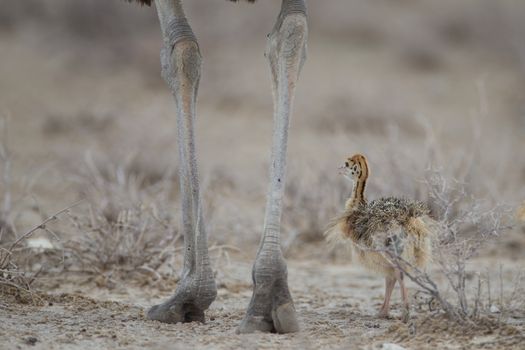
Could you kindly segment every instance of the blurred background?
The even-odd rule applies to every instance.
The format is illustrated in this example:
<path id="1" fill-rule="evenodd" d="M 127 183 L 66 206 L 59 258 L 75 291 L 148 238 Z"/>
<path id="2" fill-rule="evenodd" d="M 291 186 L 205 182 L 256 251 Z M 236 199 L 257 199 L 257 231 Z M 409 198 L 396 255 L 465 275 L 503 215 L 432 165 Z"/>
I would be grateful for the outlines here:
<path id="1" fill-rule="evenodd" d="M 290 139 L 286 205 L 283 230 L 285 250 L 299 257 L 305 248 L 296 242 L 315 243 L 308 254 L 326 254 L 320 241 L 324 227 L 342 206 L 351 186 L 337 175 L 337 168 L 347 156 L 358 152 L 369 156 L 372 174 L 369 184 L 369 198 L 399 194 L 428 201 L 425 178 L 431 169 L 453 182 L 468 186 L 467 196 L 516 208 L 525 198 L 525 2 L 518 0 L 310 0 L 308 56 L 298 87 Z M 159 53 L 161 42 L 155 9 L 115 0 L 4 0 L 0 9 L 0 111 L 5 120 L 2 140 L 9 152 L 4 152 L 3 171 L 8 157 L 10 177 L 4 176 L 1 193 L 10 192 L 9 205 L 3 205 L 3 221 L 17 232 L 79 198 L 88 196 L 91 209 L 109 221 L 131 206 L 156 208 L 158 217 L 178 227 L 177 153 L 174 103 L 160 76 Z M 269 71 L 264 55 L 266 34 L 271 30 L 280 7 L 280 1 L 260 1 L 254 5 L 214 0 L 186 0 L 186 11 L 198 39 L 204 60 L 197 115 L 197 142 L 205 208 L 211 241 L 255 250 L 261 233 L 272 126 L 272 103 Z M 522 258 L 523 232 L 514 230 L 505 247 Z"/>

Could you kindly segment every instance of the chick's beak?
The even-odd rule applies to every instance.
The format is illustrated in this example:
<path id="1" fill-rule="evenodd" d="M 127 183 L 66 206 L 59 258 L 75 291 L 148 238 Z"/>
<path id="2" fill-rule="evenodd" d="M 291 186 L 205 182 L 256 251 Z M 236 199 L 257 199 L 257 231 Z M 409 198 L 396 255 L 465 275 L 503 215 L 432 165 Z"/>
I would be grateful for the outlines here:
<path id="1" fill-rule="evenodd" d="M 345 166 L 342 166 L 338 168 L 338 174 L 343 175 L 344 175 L 345 171 L 346 166 L 345 168 Z"/>

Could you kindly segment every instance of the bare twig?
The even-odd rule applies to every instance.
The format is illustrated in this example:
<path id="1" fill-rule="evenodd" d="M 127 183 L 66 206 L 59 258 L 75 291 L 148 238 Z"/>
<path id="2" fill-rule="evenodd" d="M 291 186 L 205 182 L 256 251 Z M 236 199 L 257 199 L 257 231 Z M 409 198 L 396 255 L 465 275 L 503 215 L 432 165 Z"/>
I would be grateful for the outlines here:
<path id="1" fill-rule="evenodd" d="M 68 211 L 73 208 L 82 203 L 86 199 L 82 199 L 50 216 L 44 220 L 39 224 L 35 226 L 15 240 L 8 249 L 8 251 L 12 251 L 19 243 L 27 238 L 31 235 L 36 231 L 40 229 L 46 230 L 45 225 L 52 221 L 57 220 L 58 216 Z"/>
<path id="2" fill-rule="evenodd" d="M 14 255 L 15 249 L 19 244 L 31 236 L 35 232 L 40 229 L 44 229 L 47 232 L 53 232 L 45 227 L 51 221 L 57 220 L 60 215 L 69 211 L 69 210 L 83 202 L 83 200 L 80 200 L 65 208 L 58 211 L 43 221 L 26 232 L 17 239 L 7 248 L 1 248 L 0 261 L 0 286 L 15 288 L 16 291 L 25 293 L 31 297 L 32 302 L 41 299 L 33 293 L 31 286 L 35 280 L 45 268 L 43 266 L 35 273 L 30 276 L 26 276 L 26 273 L 20 270 L 18 266 L 12 260 Z M 57 236 L 53 233 L 55 237 Z"/>
<path id="3" fill-rule="evenodd" d="M 464 319 L 464 316 L 457 312 L 451 303 L 445 298 L 444 298 L 437 285 L 426 272 L 422 271 L 407 261 L 397 254 L 389 250 L 380 250 L 380 252 L 386 255 L 394 266 L 401 271 L 422 289 L 426 293 L 432 296 L 436 300 L 438 301 L 442 308 L 449 317 L 457 321 Z"/>

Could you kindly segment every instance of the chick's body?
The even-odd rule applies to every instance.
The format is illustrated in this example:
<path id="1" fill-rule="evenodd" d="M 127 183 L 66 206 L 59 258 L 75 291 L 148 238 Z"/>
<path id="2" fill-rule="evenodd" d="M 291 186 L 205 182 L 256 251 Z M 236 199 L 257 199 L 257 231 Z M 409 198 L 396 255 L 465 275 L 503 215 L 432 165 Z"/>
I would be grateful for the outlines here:
<path id="1" fill-rule="evenodd" d="M 339 220 L 339 230 L 341 237 L 346 240 L 350 239 L 356 256 L 361 264 L 370 269 L 378 272 L 386 276 L 394 276 L 394 267 L 385 253 L 389 251 L 400 257 L 411 265 L 423 269 L 431 258 L 431 234 L 425 221 L 429 221 L 427 209 L 423 203 L 402 198 L 388 197 L 374 200 L 369 203 L 359 205 L 345 212 Z"/>
<path id="2" fill-rule="evenodd" d="M 402 198 L 390 197 L 382 198 L 367 202 L 364 194 L 369 173 L 367 159 L 363 156 L 358 154 L 348 158 L 343 167 L 343 174 L 354 182 L 352 194 L 345 204 L 345 211 L 338 217 L 332 221 L 326 232 L 327 240 L 333 243 L 345 243 L 350 244 L 358 261 L 368 269 L 381 273 L 386 279 L 385 301 L 380 311 L 380 316 L 388 316 L 390 297 L 396 282 L 400 284 L 403 300 L 405 306 L 404 319 L 408 320 L 409 310 L 408 293 L 403 280 L 404 275 L 403 270 L 408 271 L 414 268 L 423 269 L 431 259 L 432 221 L 428 215 L 428 209 L 423 203 Z"/>

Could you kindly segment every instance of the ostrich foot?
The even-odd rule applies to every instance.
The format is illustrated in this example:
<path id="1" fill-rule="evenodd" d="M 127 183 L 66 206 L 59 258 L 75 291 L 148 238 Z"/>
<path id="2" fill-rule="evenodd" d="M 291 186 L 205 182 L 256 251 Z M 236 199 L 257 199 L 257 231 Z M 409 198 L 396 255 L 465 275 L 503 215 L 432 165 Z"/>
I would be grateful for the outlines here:
<path id="1" fill-rule="evenodd" d="M 299 331 L 299 327 L 293 302 L 287 285 L 286 278 L 279 278 L 271 283 L 255 283 L 253 296 L 245 316 L 236 333 L 252 333 L 256 331 L 279 333 L 290 333 Z"/>
<path id="2" fill-rule="evenodd" d="M 200 288 L 194 283 L 190 282 L 194 279 L 187 278 L 178 286 L 173 297 L 162 303 L 154 306 L 149 309 L 147 313 L 147 317 L 152 320 L 156 320 L 165 323 L 193 322 L 196 321 L 204 323 L 205 319 L 204 311 L 206 311 L 215 298 L 217 293 L 215 283 L 212 277 Z M 200 283 L 204 282 L 201 278 Z"/>

